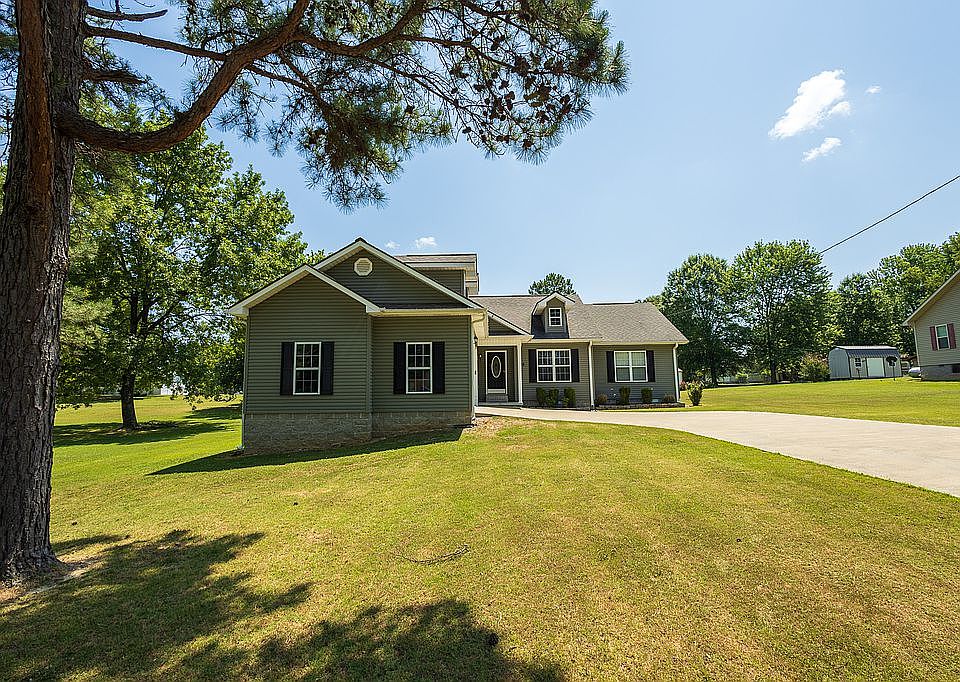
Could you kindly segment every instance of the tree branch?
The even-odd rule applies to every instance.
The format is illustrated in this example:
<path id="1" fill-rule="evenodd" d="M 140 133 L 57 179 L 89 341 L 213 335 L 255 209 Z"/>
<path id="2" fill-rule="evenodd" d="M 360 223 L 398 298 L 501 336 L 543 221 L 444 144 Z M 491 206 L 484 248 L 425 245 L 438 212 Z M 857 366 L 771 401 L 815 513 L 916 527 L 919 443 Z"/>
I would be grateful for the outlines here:
<path id="1" fill-rule="evenodd" d="M 222 63 L 213 76 L 188 109 L 175 116 L 172 123 L 154 131 L 135 133 L 114 130 L 85 118 L 76 110 L 62 110 L 58 112 L 57 123 L 64 132 L 82 142 L 101 149 L 134 153 L 143 153 L 166 149 L 185 139 L 200 127 L 233 84 L 240 73 L 254 62 L 274 52 L 292 40 L 311 0 L 296 0 L 291 12 L 276 31 L 253 40 L 223 55 Z"/>
<path id="2" fill-rule="evenodd" d="M 109 82 L 133 85 L 145 85 L 148 81 L 142 77 L 126 69 L 100 69 L 89 66 L 84 69 L 83 79 L 90 82 Z"/>
<path id="3" fill-rule="evenodd" d="M 162 10 L 146 13 L 125 13 L 118 10 L 113 12 L 94 7 L 88 5 L 85 10 L 88 15 L 101 19 L 116 21 L 126 21 L 139 22 L 161 17 L 167 13 L 167 10 Z"/>

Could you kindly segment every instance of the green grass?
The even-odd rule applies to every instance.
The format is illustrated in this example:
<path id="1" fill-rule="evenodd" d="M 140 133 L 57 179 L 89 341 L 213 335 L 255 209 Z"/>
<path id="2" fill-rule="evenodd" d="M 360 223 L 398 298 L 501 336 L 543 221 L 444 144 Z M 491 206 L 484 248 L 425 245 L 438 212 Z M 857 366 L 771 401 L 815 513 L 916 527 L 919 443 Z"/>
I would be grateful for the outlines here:
<path id="1" fill-rule="evenodd" d="M 739 679 L 960 678 L 960 499 L 686 434 L 630 427 L 493 420 L 473 429 L 420 436 L 359 448 L 287 457 L 237 457 L 226 454 L 238 444 L 238 422 L 233 408 L 190 411 L 179 402 L 150 398 L 140 403 L 141 419 L 175 420 L 178 424 L 131 435 L 116 430 L 116 404 L 60 414 L 54 470 L 52 536 L 61 558 L 89 563 L 85 573 L 50 589 L 0 604 L 0 679 L 199 679 L 515 679 L 734 678 Z M 448 554 L 452 560 L 435 563 L 412 562 Z"/>
<path id="2" fill-rule="evenodd" d="M 685 409 L 759 411 L 815 415 L 936 425 L 960 426 L 960 382 L 928 382 L 907 378 L 897 379 L 857 380 L 810 383 L 725 387 L 705 390 L 700 407 L 693 408 L 686 393 L 682 397 L 689 407 Z"/>

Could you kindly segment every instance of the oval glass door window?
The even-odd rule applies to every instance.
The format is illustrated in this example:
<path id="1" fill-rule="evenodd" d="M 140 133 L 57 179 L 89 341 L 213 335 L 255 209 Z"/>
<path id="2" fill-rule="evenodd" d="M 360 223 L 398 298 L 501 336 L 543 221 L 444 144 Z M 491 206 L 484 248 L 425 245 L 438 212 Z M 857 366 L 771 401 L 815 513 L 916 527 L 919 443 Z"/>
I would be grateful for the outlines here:
<path id="1" fill-rule="evenodd" d="M 492 357 L 490 364 L 490 370 L 492 378 L 500 378 L 502 371 L 502 362 L 500 356 L 496 355 Z"/>

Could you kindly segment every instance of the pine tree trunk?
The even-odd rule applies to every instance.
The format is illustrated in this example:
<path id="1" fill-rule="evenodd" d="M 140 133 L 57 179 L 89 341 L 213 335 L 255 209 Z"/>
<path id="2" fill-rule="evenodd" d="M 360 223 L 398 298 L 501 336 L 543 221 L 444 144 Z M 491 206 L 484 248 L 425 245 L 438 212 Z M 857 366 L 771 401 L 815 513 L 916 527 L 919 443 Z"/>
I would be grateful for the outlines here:
<path id="1" fill-rule="evenodd" d="M 139 425 L 136 413 L 135 396 L 135 374 L 131 371 L 125 371 L 121 379 L 120 392 L 122 420 L 125 429 L 134 430 L 138 429 Z"/>
<path id="2" fill-rule="evenodd" d="M 75 159 L 75 143 L 57 131 L 52 120 L 59 107 L 77 108 L 81 73 L 83 4 L 77 0 L 17 0 L 16 13 L 20 49 L 17 86 L 10 137 L 7 177 L 3 190 L 3 208 L 0 217 L 0 579 L 8 582 L 43 572 L 58 566 L 49 539 L 52 445 L 61 309 L 68 259 L 70 197 Z"/>

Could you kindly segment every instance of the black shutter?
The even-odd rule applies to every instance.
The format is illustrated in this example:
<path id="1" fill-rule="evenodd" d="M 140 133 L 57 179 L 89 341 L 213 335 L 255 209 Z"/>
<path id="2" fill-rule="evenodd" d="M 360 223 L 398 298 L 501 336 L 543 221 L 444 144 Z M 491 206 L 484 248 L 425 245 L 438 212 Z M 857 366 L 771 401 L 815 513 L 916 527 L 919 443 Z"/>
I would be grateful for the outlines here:
<path id="1" fill-rule="evenodd" d="M 647 382 L 656 382 L 656 375 L 654 361 L 654 350 L 647 350 L 646 353 L 647 375 Z"/>
<path id="2" fill-rule="evenodd" d="M 580 382 L 579 352 L 579 349 L 573 348 L 570 353 L 571 359 L 571 378 L 572 382 Z"/>
<path id="3" fill-rule="evenodd" d="M 437 394 L 445 394 L 445 342 L 441 341 L 434 341 L 432 344 L 432 370 L 433 380 L 432 393 Z"/>
<path id="4" fill-rule="evenodd" d="M 294 383 L 294 342 L 281 342 L 280 395 L 292 395 Z"/>
<path id="5" fill-rule="evenodd" d="M 528 354 L 528 375 L 530 383 L 537 383 L 537 353 L 536 349 L 529 349 Z"/>
<path id="6" fill-rule="evenodd" d="M 610 383 L 615 383 L 615 364 L 614 351 L 607 351 L 606 354 L 607 376 L 607 381 Z"/>
<path id="7" fill-rule="evenodd" d="M 318 392 L 322 395 L 333 395 L 333 389 L 334 353 L 334 342 L 330 341 L 323 341 L 321 345 L 320 387 Z"/>
<path id="8" fill-rule="evenodd" d="M 394 367 L 393 394 L 406 394 L 406 346 L 405 342 L 394 342 Z"/>

